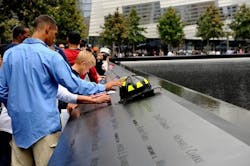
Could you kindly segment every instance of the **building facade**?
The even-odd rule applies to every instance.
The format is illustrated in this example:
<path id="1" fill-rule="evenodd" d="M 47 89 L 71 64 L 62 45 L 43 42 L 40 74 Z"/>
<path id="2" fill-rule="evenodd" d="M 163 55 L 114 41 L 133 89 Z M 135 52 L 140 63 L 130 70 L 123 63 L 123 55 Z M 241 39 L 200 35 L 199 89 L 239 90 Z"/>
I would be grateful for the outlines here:
<path id="1" fill-rule="evenodd" d="M 204 43 L 201 42 L 201 39 L 195 36 L 196 32 L 196 23 L 198 19 L 203 13 L 207 7 L 213 4 L 220 9 L 222 19 L 226 25 L 232 20 L 233 16 L 241 4 L 245 4 L 250 6 L 250 0 L 183 0 L 114 0 L 80 0 L 80 5 L 85 14 L 84 13 L 85 20 L 87 20 L 89 40 L 91 44 L 97 44 L 99 35 L 103 29 L 101 28 L 104 24 L 104 18 L 109 14 L 113 14 L 118 7 L 120 13 L 124 15 L 128 15 L 131 9 L 135 8 L 140 19 L 140 26 L 145 27 L 147 33 L 144 34 L 147 39 L 146 43 L 146 47 L 149 52 L 158 51 L 162 48 L 160 45 L 159 35 L 157 29 L 157 24 L 158 20 L 168 7 L 173 7 L 181 16 L 182 20 L 185 24 L 184 30 L 185 36 L 185 43 L 183 49 L 187 50 L 191 50 L 195 49 L 199 50 L 204 47 Z M 212 47 L 216 47 L 217 45 L 219 51 L 223 53 L 230 47 L 229 41 L 231 40 L 231 47 L 239 47 L 234 42 L 231 36 L 227 39 L 225 38 L 217 41 L 213 40 Z M 228 26 L 225 26 L 225 31 Z M 167 49 L 163 50 L 167 52 Z"/>
<path id="2" fill-rule="evenodd" d="M 141 19 L 140 24 L 146 28 L 147 33 L 144 34 L 148 38 L 159 38 L 156 26 L 158 20 L 167 8 L 171 6 L 175 8 L 177 12 L 181 15 L 182 20 L 185 24 L 184 30 L 186 39 L 198 39 L 195 37 L 196 29 L 196 21 L 204 11 L 209 5 L 214 4 L 219 7 L 222 15 L 222 19 L 226 21 L 230 20 L 240 5 L 244 3 L 250 6 L 250 1 L 248 0 L 193 0 L 131 0 L 92 0 L 91 5 L 89 27 L 89 37 L 98 37 L 101 31 L 102 31 L 101 27 L 104 23 L 104 17 L 115 12 L 117 7 L 121 13 L 125 15 L 129 14 L 131 8 L 135 8 L 137 12 Z"/>

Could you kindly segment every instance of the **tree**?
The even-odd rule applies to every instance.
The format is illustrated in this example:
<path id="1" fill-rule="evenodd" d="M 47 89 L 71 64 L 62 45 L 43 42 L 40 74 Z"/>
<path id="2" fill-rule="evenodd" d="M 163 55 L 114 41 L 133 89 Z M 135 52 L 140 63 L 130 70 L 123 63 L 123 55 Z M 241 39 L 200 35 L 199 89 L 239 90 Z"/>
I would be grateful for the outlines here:
<path id="1" fill-rule="evenodd" d="M 86 28 L 83 22 L 83 19 L 80 12 L 77 10 L 76 0 L 22 0 L 24 1 L 16 0 L 12 0 L 11 2 L 8 0 L 0 0 L 0 22 L 1 20 L 0 27 L 0 36 L 2 41 L 6 41 L 6 33 L 9 33 L 9 30 L 3 24 L 6 20 L 17 19 L 19 23 L 23 24 L 27 26 L 32 27 L 33 25 L 34 19 L 38 16 L 42 14 L 47 14 L 53 17 L 56 21 L 59 28 L 57 40 L 60 41 L 65 41 L 67 32 L 71 30 L 75 30 L 81 33 L 82 37 L 86 37 Z"/>
<path id="2" fill-rule="evenodd" d="M 82 38 L 86 38 L 86 26 L 84 23 L 83 17 L 78 9 L 76 4 L 76 0 L 60 0 L 60 5 L 50 7 L 48 10 L 48 14 L 52 16 L 56 20 L 58 28 L 57 43 L 62 43 L 66 40 L 67 34 L 70 31 L 76 31 L 80 32 Z"/>
<path id="3" fill-rule="evenodd" d="M 221 19 L 220 13 L 218 7 L 217 9 L 214 5 L 210 5 L 206 10 L 199 18 L 197 22 L 197 31 L 196 35 L 197 37 L 201 37 L 203 40 L 207 42 L 207 47 L 209 44 L 209 40 L 212 38 L 214 38 L 212 39 L 222 37 L 224 36 L 223 27 L 224 24 Z"/>
<path id="4" fill-rule="evenodd" d="M 128 43 L 132 45 L 132 49 L 134 53 L 135 49 L 135 44 L 139 43 L 145 40 L 145 36 L 142 34 L 143 32 L 146 33 L 146 28 L 140 27 L 139 26 L 140 18 L 137 14 L 136 10 L 133 8 L 132 8 L 127 18 L 127 22 L 128 26 L 127 25 L 128 30 L 128 34 L 127 39 L 128 39 Z"/>
<path id="5" fill-rule="evenodd" d="M 184 26 L 181 20 L 181 18 L 177 13 L 173 7 L 169 7 L 161 17 L 158 22 L 157 27 L 161 39 L 164 43 L 168 44 L 168 50 L 173 49 L 173 47 L 177 47 L 180 45 L 184 38 L 184 33 L 183 28 Z"/>
<path id="6" fill-rule="evenodd" d="M 0 23 L 1 31 L 5 33 L 0 33 L 1 34 L 0 39 L 1 39 L 0 43 L 6 43 L 11 41 L 12 39 L 12 29 L 17 25 L 21 25 L 21 24 L 17 19 L 13 18 L 12 19 L 8 19 Z"/>
<path id="7" fill-rule="evenodd" d="M 125 17 L 121 14 L 119 13 L 119 9 L 117 8 L 113 15 L 111 14 L 110 14 L 104 18 L 104 26 L 100 28 L 104 29 L 103 30 L 100 34 L 100 35 L 102 42 L 108 45 L 112 45 L 112 51 L 114 54 L 114 47 L 117 46 L 118 46 L 118 53 L 120 53 L 120 50 L 121 44 L 125 42 L 127 38 L 127 23 Z"/>
<path id="8" fill-rule="evenodd" d="M 19 11 L 19 5 L 17 5 L 17 0 L 10 1 L 6 0 L 0 0 L 0 43 L 4 43 L 9 42 L 12 38 L 12 30 L 14 26 L 20 24 L 24 24 L 24 23 L 20 21 L 16 13 L 16 11 Z"/>
<path id="9" fill-rule="evenodd" d="M 233 20 L 229 26 L 234 32 L 234 35 L 235 39 L 250 39 L 250 8 L 243 4 L 240 8 L 236 13 Z"/>
<path id="10" fill-rule="evenodd" d="M 27 26 L 32 26 L 32 24 L 34 20 L 34 18 L 41 14 L 47 14 L 48 8 L 59 5 L 59 0 L 22 0 L 24 1 L 16 0 L 12 0 L 11 2 L 7 0 L 2 0 L 0 4 L 1 15 L 1 19 L 8 19 L 15 18 Z"/>

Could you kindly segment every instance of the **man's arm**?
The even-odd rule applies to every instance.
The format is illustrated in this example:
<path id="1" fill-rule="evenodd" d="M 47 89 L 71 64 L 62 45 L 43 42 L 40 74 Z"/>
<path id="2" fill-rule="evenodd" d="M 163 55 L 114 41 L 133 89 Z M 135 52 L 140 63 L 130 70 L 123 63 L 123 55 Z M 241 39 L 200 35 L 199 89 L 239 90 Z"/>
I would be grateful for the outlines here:
<path id="1" fill-rule="evenodd" d="M 77 103 L 77 99 L 78 95 L 76 94 L 74 94 L 70 92 L 64 87 L 60 85 L 58 87 L 57 99 L 62 101 L 66 103 Z"/>
<path id="2" fill-rule="evenodd" d="M 57 98 L 58 99 L 67 103 L 76 103 L 80 104 L 87 103 L 93 104 L 92 103 L 100 104 L 98 103 L 107 103 L 111 101 L 110 96 L 105 94 L 101 94 L 89 96 L 80 95 L 74 94 L 70 92 L 64 87 L 59 85 L 58 89 Z"/>
<path id="3" fill-rule="evenodd" d="M 63 59 L 63 58 L 57 55 L 52 58 L 53 62 L 52 63 L 52 67 L 50 72 L 54 77 L 57 82 L 68 89 L 71 93 L 77 94 L 88 95 L 94 94 L 102 92 L 106 90 L 110 90 L 112 87 L 117 86 L 121 86 L 121 83 L 118 81 L 113 81 L 108 83 L 104 85 L 102 84 L 98 84 L 91 82 L 86 81 L 81 79 L 73 74 L 70 67 L 66 63 Z"/>
<path id="4" fill-rule="evenodd" d="M 72 73 L 71 69 L 67 63 L 66 65 L 66 63 L 61 56 L 57 55 L 56 55 L 50 60 L 53 61 L 49 63 L 49 69 L 48 67 L 50 73 L 54 78 L 56 82 L 60 84 L 66 88 L 72 93 L 76 94 L 89 95 L 105 91 L 105 86 L 100 84 L 95 84 L 97 83 L 90 82 L 83 80 L 76 76 Z M 57 54 L 56 52 L 53 53 Z"/>
<path id="5" fill-rule="evenodd" d="M 104 94 L 100 94 L 89 96 L 78 95 L 77 98 L 77 103 L 80 104 L 86 103 L 93 104 L 109 103 L 111 100 L 110 96 L 106 94 L 102 93 Z"/>

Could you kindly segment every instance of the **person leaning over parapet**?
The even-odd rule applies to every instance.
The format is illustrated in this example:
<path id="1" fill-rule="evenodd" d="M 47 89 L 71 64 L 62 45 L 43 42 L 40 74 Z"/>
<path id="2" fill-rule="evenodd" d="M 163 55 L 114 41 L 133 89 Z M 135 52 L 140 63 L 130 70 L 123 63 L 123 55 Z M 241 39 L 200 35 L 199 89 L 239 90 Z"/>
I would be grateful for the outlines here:
<path id="1" fill-rule="evenodd" d="M 76 103 L 80 104 L 85 103 L 93 103 L 97 104 L 102 103 L 106 103 L 110 102 L 111 99 L 109 95 L 102 93 L 104 94 L 93 95 L 89 96 L 79 95 L 71 93 L 64 87 L 60 85 L 59 85 L 57 97 L 60 100 L 67 103 Z M 96 62 L 94 56 L 90 52 L 83 50 L 85 51 L 80 51 L 77 57 L 76 58 L 75 64 L 72 67 L 72 72 L 78 77 L 82 74 L 86 74 L 89 70 L 91 68 L 96 65 L 95 64 Z M 64 57 L 65 56 L 64 53 L 60 49 L 54 45 L 53 45 L 49 47 L 51 48 L 51 49 L 58 52 L 64 59 L 68 64 L 67 58 L 66 60 Z M 64 107 L 67 108 L 67 106 Z"/>
<path id="2" fill-rule="evenodd" d="M 96 62 L 94 57 L 91 52 L 84 50 L 85 51 L 80 51 L 76 59 L 75 63 L 72 67 L 72 70 L 75 75 L 79 77 L 82 74 L 86 74 L 89 70 L 90 68 L 94 67 Z M 71 113 L 77 105 L 76 103 L 80 104 L 81 103 L 93 103 L 97 104 L 104 103 L 109 103 L 111 99 L 110 96 L 105 93 L 100 93 L 102 94 L 93 95 L 89 96 L 77 95 L 75 101 L 73 100 L 66 102 L 69 103 L 67 106 L 68 113 L 71 115 Z M 64 87 L 60 86 L 59 87 L 58 95 L 64 95 L 68 94 L 68 96 L 72 96 L 74 94 L 70 94 Z M 64 100 L 63 100 L 64 102 L 66 101 Z"/>
<path id="3" fill-rule="evenodd" d="M 80 46 L 81 38 L 80 33 L 75 31 L 71 31 L 70 33 L 69 31 L 67 38 L 67 42 L 69 47 L 68 48 L 64 50 L 64 52 L 71 66 L 74 65 L 76 58 L 79 52 L 81 51 Z M 101 76 L 100 78 L 99 76 L 95 68 L 96 67 L 92 67 L 87 74 L 88 74 L 90 81 L 97 83 L 101 80 Z M 85 75 L 83 75 L 79 76 L 83 79 L 85 78 Z"/>
<path id="4" fill-rule="evenodd" d="M 59 113 L 56 104 L 56 96 L 59 83 L 73 93 L 88 95 L 107 90 L 115 86 L 120 86 L 121 82 L 111 82 L 108 84 L 102 85 L 84 81 L 75 76 L 68 65 L 58 53 L 50 49 L 47 45 L 52 45 L 55 39 L 57 28 L 56 22 L 50 17 L 46 15 L 41 15 L 35 19 L 34 32 L 32 38 L 25 39 L 22 44 L 20 44 L 6 51 L 4 55 L 3 64 L 0 70 L 0 102 L 4 102 L 7 108 L 12 121 L 13 135 L 12 144 L 12 165 L 23 165 L 27 166 L 32 165 L 47 165 L 48 161 L 50 158 L 57 143 L 61 130 Z"/>
<path id="5" fill-rule="evenodd" d="M 92 65 L 89 69 L 88 67 L 88 72 L 81 71 L 87 67 L 85 63 L 86 61 L 87 63 L 87 59 L 93 59 L 92 53 L 89 52 L 85 50 L 84 51 L 80 51 L 75 59 L 75 63 L 73 64 L 72 69 L 73 73 L 78 77 L 81 75 L 86 75 L 89 71 L 89 70 L 93 69 L 95 65 Z M 86 96 L 78 95 L 78 98 L 77 103 L 79 103 L 79 104 L 83 102 L 97 103 L 110 102 L 110 98 L 108 95 L 104 94 L 100 95 L 99 93 L 98 96 Z M 58 52 L 63 58 L 67 63 L 67 64 L 71 66 L 63 50 L 62 50 L 54 44 L 50 46 L 51 49 Z M 69 101 L 59 98 L 58 106 L 60 113 L 62 109 L 66 109 L 69 102 Z M 58 90 L 59 96 L 67 96 L 72 96 L 76 94 L 70 94 L 70 92 L 67 92 L 67 89 L 61 86 L 59 86 Z M 81 61 L 77 60 L 80 56 Z M 85 56 L 88 57 L 86 60 Z M 91 63 L 96 63 L 95 61 Z M 82 56 L 85 55 L 84 57 Z"/>

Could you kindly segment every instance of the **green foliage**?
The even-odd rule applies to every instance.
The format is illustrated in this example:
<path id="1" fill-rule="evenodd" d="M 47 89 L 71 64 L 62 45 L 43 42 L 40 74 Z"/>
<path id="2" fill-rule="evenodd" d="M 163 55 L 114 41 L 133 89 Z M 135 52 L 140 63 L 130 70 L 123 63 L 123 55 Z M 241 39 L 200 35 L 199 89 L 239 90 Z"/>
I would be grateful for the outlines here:
<path id="1" fill-rule="evenodd" d="M 0 43 L 3 42 L 3 43 L 10 42 L 12 39 L 12 30 L 16 25 L 20 25 L 20 23 L 17 19 L 13 18 L 12 19 L 8 19 L 0 23 L 0 27 L 2 28 L 4 33 L 1 33 L 2 37 L 1 35 L 0 38 L 3 40 Z"/>
<path id="2" fill-rule="evenodd" d="M 103 30 L 100 34 L 101 39 L 104 44 L 111 45 L 117 45 L 120 49 L 121 44 L 125 42 L 127 38 L 128 34 L 127 33 L 127 23 L 125 17 L 121 14 L 119 12 L 118 7 L 114 13 L 115 14 L 110 14 L 107 16 L 105 18 L 103 27 L 101 27 Z M 114 51 L 113 49 L 112 51 Z"/>
<path id="3" fill-rule="evenodd" d="M 11 0 L 11 2 L 7 0 L 0 0 L 0 43 L 5 43 L 10 41 L 11 39 L 12 34 L 11 31 L 15 24 L 17 24 L 18 20 L 19 20 L 15 12 L 16 11 L 19 9 L 19 6 L 17 6 L 17 0 L 13 0 L 13 3 Z"/>
<path id="4" fill-rule="evenodd" d="M 32 27 L 33 25 L 34 19 L 38 16 L 42 14 L 47 14 L 53 17 L 56 21 L 58 25 L 59 29 L 58 36 L 57 40 L 61 42 L 66 40 L 66 35 L 68 31 L 73 30 L 79 31 L 82 35 L 82 37 L 86 37 L 86 28 L 83 22 L 83 19 L 80 12 L 78 10 L 76 4 L 76 0 L 21 0 L 23 1 L 17 0 L 11 0 L 13 1 L 5 0 L 0 0 L 0 19 L 1 23 L 8 20 L 15 18 L 19 20 L 23 24 L 27 26 Z M 0 36 L 3 41 L 6 41 L 4 33 L 9 33 L 0 23 Z"/>
<path id="5" fill-rule="evenodd" d="M 77 8 L 75 0 L 60 0 L 60 5 L 49 8 L 48 13 L 50 15 L 56 20 L 58 27 L 59 30 L 57 38 L 57 43 L 62 43 L 66 40 L 67 34 L 70 31 L 79 31 L 81 35 L 82 38 L 86 38 L 86 26 L 83 22 L 83 17 L 82 17 L 80 12 Z"/>
<path id="6" fill-rule="evenodd" d="M 209 39 L 223 37 L 224 35 L 223 29 L 223 25 L 224 25 L 221 19 L 219 9 L 214 6 L 214 5 L 210 5 L 206 10 L 203 15 L 201 15 L 197 22 L 197 31 L 196 35 L 197 37 L 201 37 L 204 41 L 209 41 Z"/>
<path id="7" fill-rule="evenodd" d="M 146 28 L 140 27 L 139 26 L 140 18 L 137 14 L 136 10 L 133 8 L 132 8 L 127 18 L 127 27 L 128 33 L 127 31 L 128 36 L 127 37 L 128 43 L 133 45 L 133 53 L 134 51 L 134 45 L 137 43 L 139 43 L 145 40 L 145 36 L 141 33 L 146 33 Z"/>
<path id="8" fill-rule="evenodd" d="M 110 15 L 106 16 L 104 22 L 105 20 L 104 25 L 105 26 L 101 27 L 103 30 L 100 34 L 101 39 L 102 43 L 109 45 L 113 44 L 112 43 L 115 39 L 115 37 L 113 31 L 113 27 L 115 23 L 114 23 L 113 19 L 113 15 L 109 14 Z"/>
<path id="9" fill-rule="evenodd" d="M 161 17 L 158 22 L 157 27 L 161 40 L 165 43 L 169 45 L 169 47 L 176 47 L 180 45 L 184 38 L 184 33 L 183 28 L 184 26 L 181 20 L 181 18 L 176 12 L 174 8 L 170 7 L 166 9 L 166 11 Z"/>
<path id="10" fill-rule="evenodd" d="M 146 33 L 145 28 L 139 26 L 140 18 L 137 14 L 136 10 L 134 9 L 131 10 L 129 15 L 126 17 L 119 13 L 118 7 L 115 12 L 106 16 L 104 22 L 104 26 L 100 28 L 102 28 L 103 29 L 100 35 L 102 43 L 107 45 L 118 46 L 118 52 L 120 52 L 120 46 L 123 44 L 131 44 L 133 47 L 133 52 L 134 50 L 134 45 L 145 40 L 145 36 L 141 33 Z"/>
<path id="11" fill-rule="evenodd" d="M 24 1 L 16 0 L 12 0 L 11 2 L 8 0 L 1 0 L 0 6 L 1 14 L 4 18 L 5 19 L 17 18 L 19 21 L 23 23 L 27 26 L 32 26 L 34 19 L 41 14 L 48 14 L 48 12 L 47 12 L 50 7 L 58 5 L 59 1 L 53 0 L 22 0 Z"/>
<path id="12" fill-rule="evenodd" d="M 244 4 L 245 5 L 240 6 L 240 8 L 236 13 L 232 22 L 229 26 L 234 32 L 234 35 L 236 39 L 250 39 L 250 8 L 248 7 Z"/>

